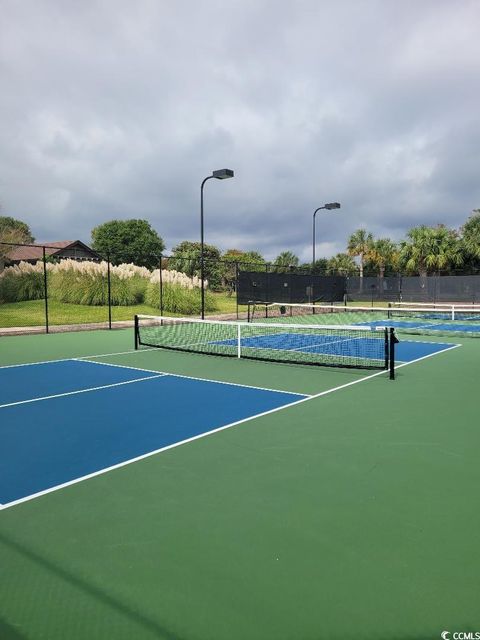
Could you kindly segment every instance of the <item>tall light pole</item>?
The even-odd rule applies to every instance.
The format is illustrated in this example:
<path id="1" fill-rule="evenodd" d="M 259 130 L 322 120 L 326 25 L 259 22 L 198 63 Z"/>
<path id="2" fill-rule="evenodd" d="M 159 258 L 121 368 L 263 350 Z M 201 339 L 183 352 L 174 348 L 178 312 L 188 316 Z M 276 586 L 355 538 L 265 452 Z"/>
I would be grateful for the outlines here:
<path id="1" fill-rule="evenodd" d="M 214 170 L 212 174 L 204 179 L 201 184 L 201 216 L 200 220 L 201 232 L 201 318 L 204 319 L 205 315 L 205 301 L 204 278 L 204 209 L 203 192 L 205 183 L 210 179 L 214 178 L 222 180 L 234 177 L 234 171 L 229 169 Z"/>
<path id="2" fill-rule="evenodd" d="M 317 212 L 324 209 L 328 210 L 337 209 L 341 207 L 340 203 L 336 202 L 328 203 L 318 208 L 314 211 L 313 218 L 313 230 L 312 253 L 312 270 L 314 269 L 316 260 L 315 255 L 315 246 L 316 242 L 315 231 L 315 221 Z"/>

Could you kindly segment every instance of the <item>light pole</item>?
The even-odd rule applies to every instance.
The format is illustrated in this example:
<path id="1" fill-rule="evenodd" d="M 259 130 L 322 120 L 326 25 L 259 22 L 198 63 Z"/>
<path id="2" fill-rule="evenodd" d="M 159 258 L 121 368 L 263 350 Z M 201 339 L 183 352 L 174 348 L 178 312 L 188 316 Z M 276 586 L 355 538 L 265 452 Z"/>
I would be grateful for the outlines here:
<path id="1" fill-rule="evenodd" d="M 328 203 L 323 206 L 318 208 L 314 211 L 313 218 L 313 230 L 312 253 L 312 271 L 315 266 L 315 244 L 316 240 L 315 235 L 315 220 L 317 212 L 324 209 L 329 210 L 335 209 L 339 209 L 341 205 L 337 201 L 332 203 Z"/>
<path id="2" fill-rule="evenodd" d="M 214 170 L 212 174 L 204 179 L 201 184 L 201 215 L 200 219 L 201 233 L 201 318 L 204 319 L 205 304 L 204 277 L 204 215 L 203 192 L 205 183 L 210 179 L 214 178 L 224 180 L 222 179 L 234 178 L 234 171 L 229 169 Z"/>

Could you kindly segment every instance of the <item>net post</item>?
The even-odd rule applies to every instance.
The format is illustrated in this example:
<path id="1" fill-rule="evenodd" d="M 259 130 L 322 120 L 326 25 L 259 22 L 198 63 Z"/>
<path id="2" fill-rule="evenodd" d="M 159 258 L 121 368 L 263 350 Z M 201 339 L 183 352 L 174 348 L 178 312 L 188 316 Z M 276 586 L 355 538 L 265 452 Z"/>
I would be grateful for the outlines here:
<path id="1" fill-rule="evenodd" d="M 389 380 L 395 380 L 395 345 L 397 341 L 394 328 L 390 328 L 389 331 Z"/>
<path id="2" fill-rule="evenodd" d="M 240 360 L 241 356 L 241 325 L 242 324 L 238 323 L 237 328 L 237 356 Z"/>
<path id="3" fill-rule="evenodd" d="M 389 367 L 389 357 L 390 353 L 389 342 L 389 331 L 387 327 L 385 327 L 384 330 L 384 359 L 385 357 L 384 364 L 384 368 L 386 371 Z"/>
<path id="4" fill-rule="evenodd" d="M 139 346 L 139 324 L 138 315 L 134 315 L 134 346 L 135 350 L 138 350 Z"/>

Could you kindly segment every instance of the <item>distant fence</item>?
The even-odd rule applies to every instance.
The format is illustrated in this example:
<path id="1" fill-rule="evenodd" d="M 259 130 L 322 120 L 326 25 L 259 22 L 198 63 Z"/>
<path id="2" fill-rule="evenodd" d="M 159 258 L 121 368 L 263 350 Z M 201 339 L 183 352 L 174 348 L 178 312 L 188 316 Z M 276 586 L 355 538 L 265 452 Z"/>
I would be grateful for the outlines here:
<path id="1" fill-rule="evenodd" d="M 160 314 L 190 316 L 201 316 L 200 258 L 188 256 L 138 255 L 133 259 L 128 253 L 102 256 L 95 252 L 85 255 L 47 245 L 29 245 L 33 252 L 26 251 L 27 245 L 0 244 L 0 329 L 4 332 L 27 327 L 46 332 L 68 329 L 111 328 L 131 324 L 135 314 Z M 480 275 L 414 276 L 363 277 L 311 273 L 308 268 L 286 267 L 273 264 L 213 259 L 206 257 L 204 261 L 206 285 L 204 310 L 206 314 L 241 318 L 247 311 L 241 306 L 253 302 L 286 302 L 299 303 L 388 301 L 437 302 L 480 302 Z M 20 247 L 27 259 L 14 265 L 8 257 L 12 250 Z"/>
<path id="2" fill-rule="evenodd" d="M 473 303 L 480 302 L 480 275 L 435 275 L 423 277 L 417 276 L 403 276 L 399 275 L 384 278 L 372 277 L 350 277 L 346 279 L 345 292 L 347 301 L 393 301 L 418 302 L 458 302 Z"/>
<path id="3" fill-rule="evenodd" d="M 267 303 L 272 302 L 299 303 L 310 303 L 322 301 L 328 302 L 343 301 L 345 292 L 345 277 L 303 273 L 299 273 L 292 270 L 280 272 L 270 265 L 266 265 L 263 271 L 247 271 L 239 270 L 237 284 L 237 299 L 239 304 L 247 304 L 251 302 Z"/>
<path id="4" fill-rule="evenodd" d="M 377 276 L 337 276 L 310 274 L 293 270 L 279 274 L 272 265 L 265 265 L 265 269 L 253 271 L 239 271 L 237 285 L 237 298 L 240 305 L 252 302 L 271 303 L 275 302 L 294 303 L 314 303 L 343 301 L 348 302 L 382 302 L 395 301 L 418 302 L 460 302 L 471 303 L 480 302 L 480 275 L 434 275 L 425 277 L 396 275 L 381 278 Z"/>
<path id="5" fill-rule="evenodd" d="M 200 271 L 201 265 L 199 256 L 130 255 L 126 252 L 100 256 L 97 252 L 83 253 L 48 245 L 18 245 L 0 242 L 0 328 L 5 333 L 28 327 L 47 332 L 69 329 L 100 328 L 113 328 L 131 324 L 135 314 L 157 314 L 201 316 L 202 308 Z M 241 262 L 213 259 L 206 256 L 204 260 L 205 290 L 204 311 L 211 315 L 220 314 L 241 317 L 236 296 L 237 281 Z"/>

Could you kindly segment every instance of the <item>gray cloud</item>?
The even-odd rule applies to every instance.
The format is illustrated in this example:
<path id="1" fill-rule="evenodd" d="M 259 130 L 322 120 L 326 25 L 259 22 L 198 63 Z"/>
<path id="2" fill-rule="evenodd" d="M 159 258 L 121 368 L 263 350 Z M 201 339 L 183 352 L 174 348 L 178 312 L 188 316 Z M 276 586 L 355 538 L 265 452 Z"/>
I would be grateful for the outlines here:
<path id="1" fill-rule="evenodd" d="M 340 200 L 342 211 L 318 216 L 318 255 L 343 251 L 349 233 L 364 225 L 377 235 L 400 239 L 412 224 L 444 222 L 457 228 L 480 203 L 479 41 L 475 30 L 480 18 L 480 4 L 464 0 L 454 3 L 444 0 L 394 3 L 381 0 L 331 2 L 248 0 L 160 3 L 151 1 L 99 0 L 81 4 L 74 2 L 1 0 L 0 63 L 2 86 L 0 109 L 0 199 L 3 213 L 27 220 L 39 240 L 78 238 L 89 241 L 91 227 L 114 217 L 147 217 L 170 248 L 183 239 L 198 239 L 200 181 L 214 169 L 229 166 L 237 172 L 235 180 L 206 184 L 206 239 L 224 248 L 260 249 L 269 259 L 286 248 L 309 260 L 311 252 L 311 219 L 314 209 L 325 201 Z"/>

